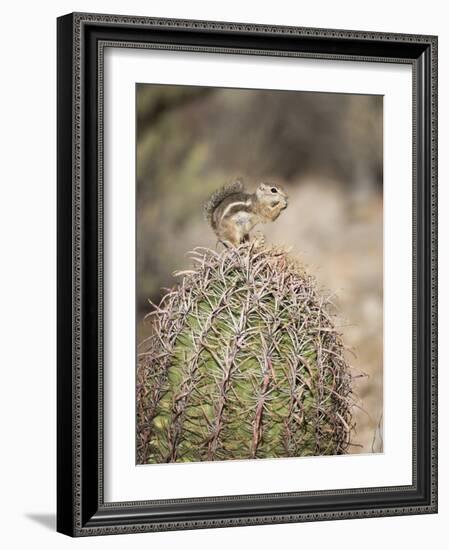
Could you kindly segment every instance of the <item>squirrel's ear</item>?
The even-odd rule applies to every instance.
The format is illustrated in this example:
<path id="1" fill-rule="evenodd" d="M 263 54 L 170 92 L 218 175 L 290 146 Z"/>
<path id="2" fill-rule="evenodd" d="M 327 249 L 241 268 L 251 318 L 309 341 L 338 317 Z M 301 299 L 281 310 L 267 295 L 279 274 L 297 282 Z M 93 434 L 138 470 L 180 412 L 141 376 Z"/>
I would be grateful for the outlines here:
<path id="1" fill-rule="evenodd" d="M 267 189 L 267 187 L 262 181 L 259 185 L 259 189 L 263 190 Z"/>

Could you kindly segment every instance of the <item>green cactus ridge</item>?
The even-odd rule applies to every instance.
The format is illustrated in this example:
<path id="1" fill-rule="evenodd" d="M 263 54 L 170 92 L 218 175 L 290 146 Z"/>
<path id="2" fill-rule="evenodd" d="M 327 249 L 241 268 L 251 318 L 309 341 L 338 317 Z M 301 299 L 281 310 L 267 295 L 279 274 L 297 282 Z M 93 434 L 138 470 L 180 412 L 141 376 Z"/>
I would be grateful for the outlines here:
<path id="1" fill-rule="evenodd" d="M 178 273 L 182 278 L 177 286 L 166 294 L 150 315 L 152 334 L 140 347 L 137 376 L 137 463 L 152 463 L 205 461 L 234 459 L 292 457 L 343 454 L 348 449 L 352 427 L 352 382 L 350 370 L 344 356 L 344 347 L 325 299 L 317 293 L 315 281 L 289 253 L 279 248 L 256 248 L 252 245 L 245 244 L 219 252 L 197 248 L 191 254 L 194 264 L 193 271 Z"/>

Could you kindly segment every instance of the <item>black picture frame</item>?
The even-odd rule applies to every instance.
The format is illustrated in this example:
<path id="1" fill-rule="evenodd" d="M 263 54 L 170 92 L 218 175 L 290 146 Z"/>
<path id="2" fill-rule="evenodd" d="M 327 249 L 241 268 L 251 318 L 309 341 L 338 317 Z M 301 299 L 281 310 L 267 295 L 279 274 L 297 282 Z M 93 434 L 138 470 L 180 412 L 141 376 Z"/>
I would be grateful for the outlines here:
<path id="1" fill-rule="evenodd" d="M 292 522 L 428 513 L 437 513 L 437 37 L 431 36 L 167 19 L 76 13 L 57 18 L 58 144 L 58 246 L 58 301 L 57 452 L 57 531 L 72 536 L 80 536 Z M 274 494 L 153 501 L 131 502 L 105 503 L 103 497 L 103 439 L 102 287 L 103 281 L 102 247 L 103 239 L 102 134 L 103 46 L 112 43 L 121 47 L 133 46 L 239 54 L 310 57 L 314 58 L 403 63 L 411 64 L 413 72 L 413 266 L 413 400 L 413 484 L 405 486 Z"/>

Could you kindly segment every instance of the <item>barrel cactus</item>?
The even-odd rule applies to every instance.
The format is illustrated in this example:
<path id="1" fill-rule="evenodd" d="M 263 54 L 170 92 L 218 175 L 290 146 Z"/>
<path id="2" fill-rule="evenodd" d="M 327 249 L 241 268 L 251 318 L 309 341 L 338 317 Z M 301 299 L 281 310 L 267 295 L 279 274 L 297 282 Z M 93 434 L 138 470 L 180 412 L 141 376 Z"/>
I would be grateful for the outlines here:
<path id="1" fill-rule="evenodd" d="M 287 251 L 276 248 L 257 248 L 249 243 L 219 252 L 197 248 L 192 254 L 194 269 L 178 273 L 181 279 L 176 287 L 168 291 L 150 315 L 151 336 L 140 345 L 137 372 L 137 463 L 154 463 L 290 457 L 344 454 L 350 442 L 352 394 L 351 373 L 344 356 L 344 347 L 325 299 L 317 291 L 315 281 Z"/>

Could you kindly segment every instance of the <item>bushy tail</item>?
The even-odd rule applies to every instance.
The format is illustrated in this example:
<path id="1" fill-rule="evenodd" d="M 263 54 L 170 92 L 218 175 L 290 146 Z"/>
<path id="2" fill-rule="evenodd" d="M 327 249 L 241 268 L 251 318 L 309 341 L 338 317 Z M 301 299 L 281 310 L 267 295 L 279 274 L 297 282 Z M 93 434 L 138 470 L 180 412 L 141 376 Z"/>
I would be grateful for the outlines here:
<path id="1" fill-rule="evenodd" d="M 238 179 L 229 184 L 226 184 L 221 188 L 214 192 L 208 200 L 203 206 L 203 211 L 205 220 L 211 225 L 213 226 L 212 216 L 214 211 L 221 202 L 227 197 L 233 194 L 245 191 L 244 190 L 244 185 L 241 179 Z"/>

